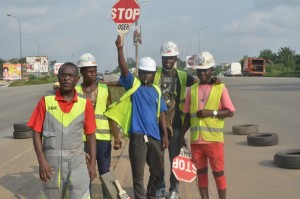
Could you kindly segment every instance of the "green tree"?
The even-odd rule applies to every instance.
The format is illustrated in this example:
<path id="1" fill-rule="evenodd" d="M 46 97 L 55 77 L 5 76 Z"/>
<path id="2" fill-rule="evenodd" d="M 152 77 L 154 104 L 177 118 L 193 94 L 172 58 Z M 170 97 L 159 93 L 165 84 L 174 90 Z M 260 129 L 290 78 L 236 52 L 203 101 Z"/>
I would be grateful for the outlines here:
<path id="1" fill-rule="evenodd" d="M 128 67 L 129 69 L 134 68 L 136 67 L 136 63 L 134 59 L 130 57 L 128 57 L 127 60 Z"/>
<path id="2" fill-rule="evenodd" d="M 3 65 L 5 62 L 6 61 L 0 58 L 0 76 L 2 79 L 3 75 Z"/>
<path id="3" fill-rule="evenodd" d="M 276 58 L 276 54 L 272 52 L 272 51 L 268 49 L 263 49 L 265 50 L 261 50 L 259 56 L 261 58 L 265 58 L 263 59 L 267 60 L 268 63 L 274 63 Z"/>
<path id="4" fill-rule="evenodd" d="M 295 71 L 296 61 L 296 55 L 295 51 L 290 49 L 290 47 L 281 47 L 277 54 L 277 63 L 281 63 L 283 66 L 284 67 L 289 68 L 292 70 L 290 71 Z"/>

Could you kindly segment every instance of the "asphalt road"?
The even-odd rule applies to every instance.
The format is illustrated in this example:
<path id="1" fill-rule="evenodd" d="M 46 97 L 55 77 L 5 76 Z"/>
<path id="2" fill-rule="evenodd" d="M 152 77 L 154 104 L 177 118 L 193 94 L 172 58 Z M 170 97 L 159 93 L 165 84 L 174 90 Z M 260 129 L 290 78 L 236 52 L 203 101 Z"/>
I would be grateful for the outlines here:
<path id="1" fill-rule="evenodd" d="M 228 199 L 298 199 L 300 195 L 300 171 L 296 170 L 277 168 L 273 162 L 273 157 L 276 152 L 284 149 L 299 148 L 300 143 L 299 124 L 300 115 L 298 106 L 300 99 L 300 78 L 287 78 L 231 77 L 221 79 L 227 86 L 236 109 L 234 117 L 225 119 L 225 172 L 227 179 Z M 32 139 L 16 140 L 12 138 L 13 123 L 27 120 L 36 104 L 41 96 L 52 90 L 52 84 L 11 88 L 9 87 L 0 87 L 0 112 L 0 192 L 1 198 L 39 198 L 40 183 L 37 177 L 38 167 L 32 145 Z M 279 137 L 279 145 L 264 147 L 247 146 L 246 136 L 232 135 L 232 126 L 240 124 L 259 124 L 259 133 L 277 133 Z M 114 170 L 115 175 L 119 178 L 121 183 L 129 193 L 132 193 L 130 169 L 126 147 Z M 181 191 L 180 195 L 181 199 L 190 198 L 199 198 L 195 183 L 181 183 L 180 187 Z M 212 199 L 217 198 L 217 193 L 214 182 L 210 177 L 210 194 Z"/>

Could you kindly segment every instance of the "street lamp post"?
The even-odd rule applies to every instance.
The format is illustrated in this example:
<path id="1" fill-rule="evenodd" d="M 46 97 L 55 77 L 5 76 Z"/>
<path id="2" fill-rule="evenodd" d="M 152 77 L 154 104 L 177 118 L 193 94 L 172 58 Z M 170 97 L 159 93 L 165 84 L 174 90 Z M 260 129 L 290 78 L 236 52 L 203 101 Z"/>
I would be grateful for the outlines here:
<path id="1" fill-rule="evenodd" d="M 189 43 L 187 46 L 187 53 L 186 51 L 187 55 L 188 57 L 189 55 L 189 47 L 193 44 L 195 43 Z"/>
<path id="2" fill-rule="evenodd" d="M 22 62 L 21 59 L 22 61 L 22 35 L 20 19 L 19 18 L 15 16 L 10 14 L 11 13 L 7 13 L 7 16 L 15 18 L 18 22 L 19 24 L 19 34 L 20 42 L 19 40 L 20 44 L 20 55 L 21 69 L 21 78 L 23 78 Z"/>
<path id="3" fill-rule="evenodd" d="M 138 68 L 138 50 L 139 42 L 136 42 L 135 47 L 135 56 L 136 68 L 135 72 L 136 70 L 136 74 L 137 76 Z M 135 21 L 135 26 L 138 27 L 138 20 Z M 140 4 L 147 2 L 149 0 L 145 0 L 139 3 Z"/>
<path id="4" fill-rule="evenodd" d="M 198 31 L 198 48 L 200 54 L 200 31 L 206 28 L 207 27 L 200 27 Z"/>
<path id="5" fill-rule="evenodd" d="M 39 42 L 36 40 L 32 38 L 29 39 L 33 41 L 37 44 L 38 55 L 39 57 Z"/>

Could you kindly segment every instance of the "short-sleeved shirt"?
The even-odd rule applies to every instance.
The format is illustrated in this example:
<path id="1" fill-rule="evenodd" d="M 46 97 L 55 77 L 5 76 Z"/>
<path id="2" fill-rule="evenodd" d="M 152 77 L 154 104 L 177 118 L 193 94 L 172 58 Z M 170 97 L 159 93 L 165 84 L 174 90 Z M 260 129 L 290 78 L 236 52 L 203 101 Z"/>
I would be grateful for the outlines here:
<path id="1" fill-rule="evenodd" d="M 213 85 L 209 84 L 204 84 L 199 86 L 198 87 L 198 110 L 200 110 L 204 109 L 206 103 Z M 219 106 L 219 110 L 224 109 L 226 109 L 230 111 L 230 112 L 234 112 L 235 110 L 235 108 L 230 98 L 227 88 L 224 86 L 221 97 Z M 191 96 L 191 91 L 190 87 L 187 91 L 186 99 L 185 102 L 183 110 L 184 113 L 188 113 L 190 112 Z M 202 138 L 200 135 L 198 141 L 191 143 L 193 144 L 198 143 L 202 144 L 203 143 L 211 143 L 209 142 L 205 142 Z"/>
<path id="2" fill-rule="evenodd" d="M 145 86 L 141 85 L 131 96 L 132 106 L 132 116 L 131 125 L 128 133 L 135 133 L 144 134 L 161 141 L 161 136 L 159 128 L 157 115 L 158 101 L 159 96 L 156 89 L 152 86 Z M 126 77 L 122 75 L 120 77 L 120 82 L 125 89 L 125 90 L 129 90 L 133 85 L 134 77 L 130 72 Z M 164 112 L 168 110 L 165 103 L 161 96 L 160 107 L 160 112 Z"/>
<path id="3" fill-rule="evenodd" d="M 43 96 L 40 100 L 35 108 L 29 121 L 28 122 L 28 126 L 32 128 L 35 131 L 41 133 L 43 130 L 43 125 L 45 117 L 46 111 L 45 101 L 45 97 Z M 94 133 L 96 128 L 95 120 L 95 116 L 93 106 L 90 100 L 88 99 L 87 98 L 86 106 L 84 114 L 85 117 L 84 122 L 84 132 L 86 135 Z M 64 113 L 68 113 L 72 110 L 73 104 L 77 102 L 77 94 L 76 90 L 73 99 L 69 102 L 65 101 L 61 94 L 59 90 L 58 89 L 55 93 L 55 100 L 57 100 L 59 105 L 61 109 Z"/>

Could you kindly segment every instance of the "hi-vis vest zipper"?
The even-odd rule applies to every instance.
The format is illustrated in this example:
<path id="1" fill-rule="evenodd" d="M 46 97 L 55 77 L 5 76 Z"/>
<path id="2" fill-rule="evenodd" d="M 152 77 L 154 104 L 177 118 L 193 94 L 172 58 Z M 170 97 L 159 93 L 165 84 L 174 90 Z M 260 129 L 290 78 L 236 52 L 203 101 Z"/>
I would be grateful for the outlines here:
<path id="1" fill-rule="evenodd" d="M 109 125 L 108 118 L 102 114 L 105 112 L 107 103 L 108 95 L 108 89 L 106 84 L 102 84 L 98 83 L 97 101 L 96 102 L 95 111 L 96 131 L 95 130 L 96 139 L 99 140 L 105 140 L 110 141 L 112 138 L 112 136 Z M 83 94 L 83 91 L 81 85 L 78 85 L 74 88 L 76 89 L 78 93 Z M 83 135 L 83 141 L 86 141 L 86 137 L 87 136 Z"/>
<path id="2" fill-rule="evenodd" d="M 182 123 L 184 119 L 184 115 L 182 111 L 184 106 L 185 98 L 185 91 L 187 79 L 187 75 L 186 73 L 176 69 L 177 73 L 178 74 L 181 88 L 180 91 L 180 99 L 179 108 L 181 116 L 182 121 Z M 155 75 L 153 84 L 159 86 L 160 79 L 162 71 L 162 67 L 158 67 Z"/>
<path id="3" fill-rule="evenodd" d="M 132 108 L 131 95 L 140 87 L 141 83 L 139 79 L 135 77 L 134 76 L 134 80 L 132 88 L 127 91 L 118 101 L 111 104 L 104 114 L 104 115 L 113 120 L 120 126 L 123 132 L 127 137 L 129 136 L 128 132 L 131 124 Z M 161 91 L 158 86 L 154 85 L 152 85 L 156 90 L 157 91 L 159 96 L 158 100 L 157 115 L 157 123 L 159 118 L 160 113 L 160 109 Z"/>
<path id="4" fill-rule="evenodd" d="M 198 89 L 199 83 L 195 83 L 195 84 L 191 86 L 191 96 L 190 115 L 191 119 L 190 120 L 190 125 L 191 141 L 197 141 L 199 137 L 199 135 L 201 135 L 204 141 L 224 141 L 223 133 L 224 123 L 224 119 L 220 118 L 206 117 L 208 118 L 199 118 L 195 115 L 198 110 Z M 204 109 L 213 110 L 218 110 L 219 105 L 222 93 L 224 86 L 224 84 L 219 84 L 217 85 L 213 84 L 212 87 L 211 91 Z"/>

